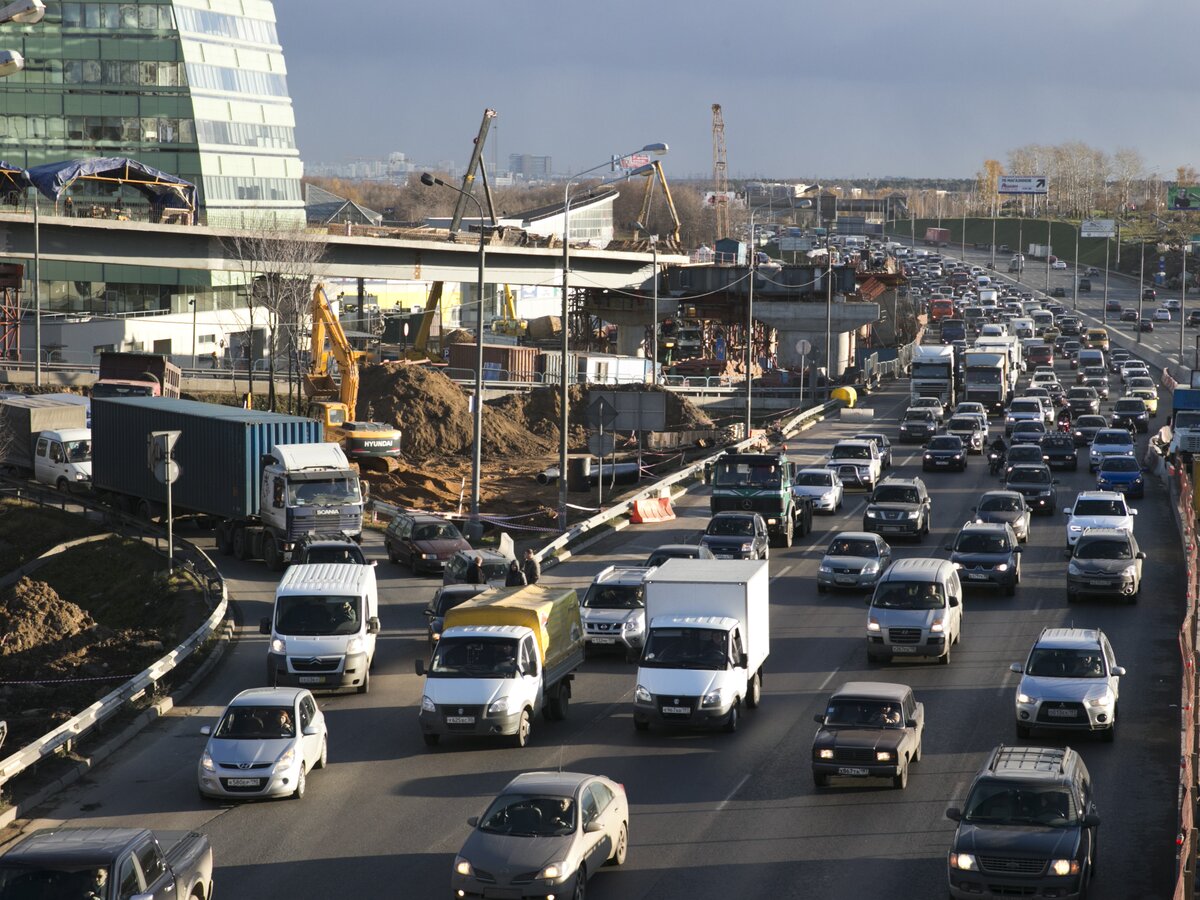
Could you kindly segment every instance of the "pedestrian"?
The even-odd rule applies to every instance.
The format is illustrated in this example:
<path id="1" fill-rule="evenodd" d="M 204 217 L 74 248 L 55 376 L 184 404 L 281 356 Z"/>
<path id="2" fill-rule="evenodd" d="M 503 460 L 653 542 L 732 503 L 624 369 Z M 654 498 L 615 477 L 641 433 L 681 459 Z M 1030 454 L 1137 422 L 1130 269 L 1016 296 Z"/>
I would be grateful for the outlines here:
<path id="1" fill-rule="evenodd" d="M 64 212 L 67 217 L 74 217 L 74 202 L 72 197 L 68 195 L 64 201 Z"/>
<path id="2" fill-rule="evenodd" d="M 465 575 L 465 582 L 471 584 L 482 584 L 486 583 L 486 578 L 483 566 L 483 560 L 482 556 L 477 555 L 468 568 Z"/>
<path id="3" fill-rule="evenodd" d="M 525 586 L 527 583 L 526 577 L 522 570 L 518 561 L 514 559 L 510 561 L 505 582 L 505 587 Z"/>
<path id="4" fill-rule="evenodd" d="M 526 549 L 524 554 L 523 571 L 528 585 L 537 584 L 540 578 L 540 562 L 536 557 L 532 549 Z"/>

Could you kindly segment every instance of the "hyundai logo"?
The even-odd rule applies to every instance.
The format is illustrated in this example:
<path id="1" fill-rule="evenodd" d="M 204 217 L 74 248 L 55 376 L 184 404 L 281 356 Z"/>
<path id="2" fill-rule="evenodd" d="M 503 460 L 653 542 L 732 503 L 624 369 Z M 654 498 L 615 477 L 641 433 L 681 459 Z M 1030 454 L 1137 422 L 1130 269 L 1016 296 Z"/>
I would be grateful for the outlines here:
<path id="1" fill-rule="evenodd" d="M 240 770 L 248 770 L 252 767 L 252 763 L 247 762 L 237 763 L 237 768 Z"/>

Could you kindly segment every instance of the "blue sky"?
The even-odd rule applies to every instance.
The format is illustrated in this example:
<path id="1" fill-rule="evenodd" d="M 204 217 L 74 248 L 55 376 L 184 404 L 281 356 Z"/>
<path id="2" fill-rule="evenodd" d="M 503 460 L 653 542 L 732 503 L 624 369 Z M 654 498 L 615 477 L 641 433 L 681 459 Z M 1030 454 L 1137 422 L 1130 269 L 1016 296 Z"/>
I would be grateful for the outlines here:
<path id="1" fill-rule="evenodd" d="M 278 0 L 275 4 L 298 123 L 298 142 L 306 161 L 336 161 L 402 151 L 417 162 L 465 161 L 485 107 L 498 110 L 489 148 L 505 166 L 509 152 L 552 156 L 557 171 L 578 171 L 651 141 L 669 142 L 668 171 L 679 176 L 712 172 L 711 103 L 723 105 L 730 174 L 734 177 L 967 176 L 1015 146 L 1078 140 L 1109 152 L 1133 146 L 1151 169 L 1167 175 L 1182 163 L 1200 167 L 1200 118 L 1195 101 L 1194 39 L 1200 32 L 1200 4 L 1120 0 L 1011 0 L 993 5 L 972 0 L 857 0 L 852 4 L 817 4 L 804 0 L 746 5 L 708 0 L 645 0 L 641 5 L 515 0 L 446 4 L 349 0 L 327 19 L 329 0 Z"/>

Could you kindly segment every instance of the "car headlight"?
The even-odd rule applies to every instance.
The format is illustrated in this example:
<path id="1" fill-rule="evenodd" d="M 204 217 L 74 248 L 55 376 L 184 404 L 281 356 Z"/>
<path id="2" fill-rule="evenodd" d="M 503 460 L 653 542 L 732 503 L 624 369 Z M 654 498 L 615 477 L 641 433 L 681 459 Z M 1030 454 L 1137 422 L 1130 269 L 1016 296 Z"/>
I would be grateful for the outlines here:
<path id="1" fill-rule="evenodd" d="M 861 571 L 862 574 L 873 574 L 879 572 L 879 562 L 875 561 L 865 563 Z"/>
<path id="2" fill-rule="evenodd" d="M 716 689 L 705 694 L 702 698 L 700 704 L 702 708 L 713 708 L 722 706 L 723 694 L 721 689 Z"/>
<path id="3" fill-rule="evenodd" d="M 1016 699 L 1018 703 L 1025 704 L 1033 704 L 1037 702 L 1036 698 L 1023 692 L 1018 692 Z"/>
<path id="4" fill-rule="evenodd" d="M 876 760 L 879 762 L 886 762 L 890 761 L 894 758 L 892 752 L 888 751 L 876 751 Z"/>
<path id="5" fill-rule="evenodd" d="M 215 765 L 209 752 L 206 749 L 202 754 L 200 765 L 202 769 L 208 772 L 215 772 Z"/>
<path id="6" fill-rule="evenodd" d="M 1093 707 L 1103 707 L 1109 705 L 1113 702 L 1114 698 L 1111 692 L 1106 690 L 1104 694 L 1098 697 L 1087 700 L 1087 705 Z"/>
<path id="7" fill-rule="evenodd" d="M 906 518 L 910 520 L 916 520 L 919 516 L 919 511 L 910 511 L 906 513 Z"/>
<path id="8" fill-rule="evenodd" d="M 939 633 L 943 632 L 944 628 L 944 621 L 941 619 L 937 619 L 933 621 L 930 627 L 931 632 L 935 633 Z"/>
<path id="9" fill-rule="evenodd" d="M 933 458 L 932 454 L 928 453 L 924 454 L 924 459 L 927 460 L 932 460 Z"/>
<path id="10" fill-rule="evenodd" d="M 1078 533 L 1083 530 L 1082 526 L 1076 525 L 1068 525 L 1068 530 L 1073 533 Z"/>
<path id="11" fill-rule="evenodd" d="M 1080 864 L 1078 860 L 1056 859 L 1051 862 L 1050 869 L 1051 873 L 1058 876 L 1066 876 L 1079 874 L 1081 870 Z"/>
<path id="12" fill-rule="evenodd" d="M 346 655 L 354 655 L 362 653 L 364 649 L 364 642 L 362 637 L 354 637 L 349 640 L 346 645 Z"/>
<path id="13" fill-rule="evenodd" d="M 287 650 L 286 639 L 277 637 L 272 639 L 270 646 L 271 652 L 275 654 L 286 654 Z"/>
<path id="14" fill-rule="evenodd" d="M 1005 572 L 1009 569 L 1009 565 L 1006 563 L 999 563 L 994 567 L 995 571 L 1001 572 Z"/>
<path id="15" fill-rule="evenodd" d="M 295 748 L 293 747 L 286 750 L 278 759 L 275 765 L 275 770 L 286 770 L 294 765 L 296 758 Z"/>
<path id="16" fill-rule="evenodd" d="M 428 695 L 423 695 L 421 699 L 421 710 L 427 712 L 436 712 L 436 706 Z"/>
<path id="17" fill-rule="evenodd" d="M 439 556 L 435 553 L 421 553 L 421 559 L 426 560 L 436 560 Z"/>
<path id="18" fill-rule="evenodd" d="M 963 454 L 960 452 L 958 452 L 954 454 L 954 459 L 959 460 L 961 460 Z M 917 515 L 913 514 L 913 518 L 917 517 L 915 516 Z"/>
<path id="19" fill-rule="evenodd" d="M 637 632 L 642 630 L 642 622 L 636 619 L 629 619 L 624 624 L 624 631 L 629 632 Z"/>
<path id="20" fill-rule="evenodd" d="M 823 563 L 819 565 L 819 573 L 824 574 L 832 574 L 832 567 Z"/>
<path id="21" fill-rule="evenodd" d="M 1077 576 L 1082 574 L 1082 570 L 1078 567 L 1074 560 L 1071 560 L 1068 564 L 1068 574 Z"/>
<path id="22" fill-rule="evenodd" d="M 753 542 L 744 542 L 740 548 L 742 552 L 749 552 L 753 550 Z"/>
<path id="23" fill-rule="evenodd" d="M 870 617 L 868 622 L 867 629 L 870 632 L 881 632 L 881 627 L 877 618 L 873 617 Z"/>
<path id="24" fill-rule="evenodd" d="M 834 750 L 831 748 L 822 748 L 817 751 L 817 758 L 825 760 L 829 760 L 834 758 Z"/>
<path id="25" fill-rule="evenodd" d="M 469 861 L 465 858 L 457 855 L 454 862 L 454 871 L 458 874 L 464 876 L 469 876 L 473 875 L 473 869 Z"/>
<path id="26" fill-rule="evenodd" d="M 440 641 L 440 632 L 434 630 L 431 634 L 431 638 L 435 643 Z"/>
<path id="27" fill-rule="evenodd" d="M 551 863 L 546 866 L 540 871 L 538 876 L 540 879 L 551 880 L 559 879 L 563 877 L 563 870 L 566 863 Z"/>
<path id="28" fill-rule="evenodd" d="M 960 562 L 953 562 L 952 565 L 954 569 L 958 570 L 964 568 L 963 564 Z"/>
<path id="29" fill-rule="evenodd" d="M 1137 569 L 1135 565 L 1131 565 L 1122 570 L 1121 575 L 1125 578 L 1132 578 L 1136 576 Z"/>
<path id="30" fill-rule="evenodd" d="M 642 685 L 638 684 L 635 688 L 635 702 L 647 704 L 652 703 L 652 698 L 650 692 Z"/>
<path id="31" fill-rule="evenodd" d="M 950 867 L 963 871 L 978 871 L 978 866 L 974 855 L 963 853 L 950 853 Z"/>
<path id="32" fill-rule="evenodd" d="M 507 714 L 509 707 L 509 698 L 506 696 L 497 699 L 488 705 L 487 712 L 488 715 L 502 715 Z"/>
<path id="33" fill-rule="evenodd" d="M 83 473 L 76 473 L 75 480 L 79 481 L 83 481 L 87 480 L 87 476 Z"/>

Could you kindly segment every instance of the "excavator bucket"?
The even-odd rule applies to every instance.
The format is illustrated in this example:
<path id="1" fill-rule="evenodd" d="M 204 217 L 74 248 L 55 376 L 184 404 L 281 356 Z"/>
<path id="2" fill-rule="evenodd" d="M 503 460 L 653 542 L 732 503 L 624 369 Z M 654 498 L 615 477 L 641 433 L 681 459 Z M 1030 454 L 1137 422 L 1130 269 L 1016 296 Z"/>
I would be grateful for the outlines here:
<path id="1" fill-rule="evenodd" d="M 306 374 L 303 379 L 303 387 L 306 397 L 313 399 L 332 399 L 338 396 L 341 387 L 333 376 L 327 374 L 321 375 Z"/>

